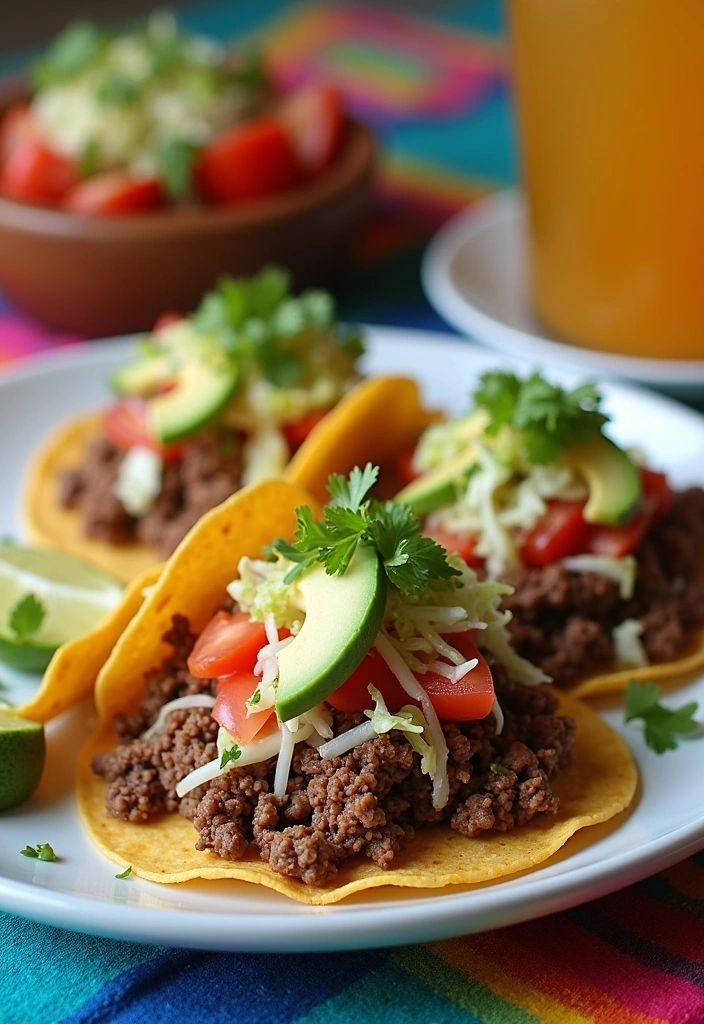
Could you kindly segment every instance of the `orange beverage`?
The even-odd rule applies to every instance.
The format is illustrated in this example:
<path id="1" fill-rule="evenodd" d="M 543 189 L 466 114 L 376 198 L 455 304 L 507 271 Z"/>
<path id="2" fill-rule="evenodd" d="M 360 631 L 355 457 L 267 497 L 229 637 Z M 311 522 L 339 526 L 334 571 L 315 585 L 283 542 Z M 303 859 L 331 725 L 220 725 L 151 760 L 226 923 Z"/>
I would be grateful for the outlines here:
<path id="1" fill-rule="evenodd" d="M 537 315 L 564 338 L 594 348 L 634 355 L 679 358 L 704 358 L 704 0 L 508 0 L 523 171 L 529 209 L 532 294 Z"/>

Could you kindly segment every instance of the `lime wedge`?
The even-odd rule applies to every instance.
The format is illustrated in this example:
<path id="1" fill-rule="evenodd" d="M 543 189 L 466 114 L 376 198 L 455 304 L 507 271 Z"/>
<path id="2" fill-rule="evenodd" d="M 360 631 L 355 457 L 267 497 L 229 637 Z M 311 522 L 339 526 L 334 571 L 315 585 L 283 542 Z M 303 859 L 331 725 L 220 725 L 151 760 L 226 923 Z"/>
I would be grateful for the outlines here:
<path id="1" fill-rule="evenodd" d="M 24 547 L 5 542 L 0 544 L 0 660 L 25 671 L 40 672 L 44 670 L 56 649 L 62 644 L 91 630 L 121 600 L 122 588 L 120 582 L 85 562 L 65 553 Z M 19 633 L 12 625 L 13 611 L 30 595 L 40 604 L 43 614 L 38 628 Z"/>
<path id="2" fill-rule="evenodd" d="M 0 811 L 16 806 L 29 797 L 38 784 L 43 770 L 45 753 L 44 731 L 42 724 L 25 719 L 5 708 L 0 708 Z"/>

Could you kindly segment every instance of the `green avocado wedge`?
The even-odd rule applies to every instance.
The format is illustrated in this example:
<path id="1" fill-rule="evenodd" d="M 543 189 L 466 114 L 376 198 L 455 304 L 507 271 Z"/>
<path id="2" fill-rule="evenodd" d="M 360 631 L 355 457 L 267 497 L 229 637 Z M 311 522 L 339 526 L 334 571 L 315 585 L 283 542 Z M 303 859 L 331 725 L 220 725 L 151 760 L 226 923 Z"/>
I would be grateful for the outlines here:
<path id="1" fill-rule="evenodd" d="M 410 483 L 394 496 L 394 502 L 409 504 L 413 512 L 417 517 L 421 518 L 438 508 L 454 503 L 460 490 L 466 483 L 477 461 L 476 449 L 471 445 L 459 455 L 442 465 L 429 470 Z"/>
<path id="2" fill-rule="evenodd" d="M 385 573 L 376 551 L 372 546 L 360 542 L 344 575 L 328 575 L 322 565 L 315 565 L 302 576 L 298 585 L 305 601 L 306 613 L 302 628 L 293 641 L 278 654 L 279 676 L 276 710 L 280 720 L 286 721 L 301 715 L 324 700 L 349 677 L 370 649 L 380 628 L 385 608 L 387 583 Z"/>
<path id="3" fill-rule="evenodd" d="M 627 454 L 613 442 L 602 434 L 597 434 L 584 444 L 567 449 L 563 457 L 585 480 L 589 489 L 589 497 L 583 511 L 584 520 L 591 523 L 610 525 L 619 525 L 627 521 L 637 509 L 641 499 L 641 478 L 636 466 Z"/>
<path id="4" fill-rule="evenodd" d="M 145 400 L 155 436 L 163 443 L 168 444 L 184 439 L 203 427 L 220 413 L 233 395 L 239 382 L 239 365 L 225 354 L 211 338 L 192 336 L 178 337 L 178 344 L 164 347 L 164 351 L 146 355 L 120 370 L 112 378 L 112 385 L 122 395 L 138 395 Z"/>

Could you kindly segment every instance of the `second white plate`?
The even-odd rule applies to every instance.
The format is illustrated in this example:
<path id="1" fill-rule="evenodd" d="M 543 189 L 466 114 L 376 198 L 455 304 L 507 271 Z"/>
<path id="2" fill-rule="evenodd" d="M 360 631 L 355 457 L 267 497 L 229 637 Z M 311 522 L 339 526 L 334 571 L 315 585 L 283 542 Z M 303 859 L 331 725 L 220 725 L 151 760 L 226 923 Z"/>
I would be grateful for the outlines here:
<path id="1" fill-rule="evenodd" d="M 704 360 L 675 360 L 640 358 L 602 352 L 566 343 L 551 335 L 533 317 L 528 296 L 527 250 L 525 241 L 526 213 L 520 192 L 506 191 L 489 196 L 453 218 L 433 239 L 425 253 L 422 274 L 424 288 L 431 305 L 455 328 L 484 345 L 540 365 L 557 366 L 602 378 L 622 378 L 662 390 L 685 400 L 704 399 Z"/>

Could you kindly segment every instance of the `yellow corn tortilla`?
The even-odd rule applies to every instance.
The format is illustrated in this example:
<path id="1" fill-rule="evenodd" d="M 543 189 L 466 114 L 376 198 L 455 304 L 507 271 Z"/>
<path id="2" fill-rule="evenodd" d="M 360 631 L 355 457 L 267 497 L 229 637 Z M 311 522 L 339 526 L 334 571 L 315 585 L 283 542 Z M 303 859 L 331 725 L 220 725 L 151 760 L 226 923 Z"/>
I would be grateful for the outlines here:
<path id="1" fill-rule="evenodd" d="M 423 409 L 416 383 L 406 378 L 371 378 L 354 387 L 311 433 L 295 454 L 284 477 L 305 488 L 319 500 L 326 501 L 326 481 L 332 472 L 347 474 L 356 463 L 364 464 L 369 458 L 388 459 L 406 444 L 411 443 L 424 427 L 436 417 Z M 58 501 L 60 477 L 65 470 L 81 465 L 88 445 L 100 432 L 100 413 L 75 418 L 52 435 L 37 453 L 28 470 L 23 506 L 25 531 L 32 542 L 41 546 L 57 548 L 85 559 L 127 583 L 160 561 L 155 551 L 142 543 L 134 542 L 118 545 L 83 535 L 80 510 L 63 508 Z M 379 417 L 383 409 L 389 418 L 382 437 L 378 436 Z"/>
<path id="2" fill-rule="evenodd" d="M 641 682 L 652 680 L 658 682 L 685 682 L 699 674 L 704 668 L 704 629 L 692 630 L 692 635 L 685 654 L 669 662 L 652 664 L 640 667 L 616 670 L 587 677 L 579 681 L 570 689 L 570 693 L 580 698 L 585 698 L 620 693 L 625 690 L 630 680 Z"/>
<path id="3" fill-rule="evenodd" d="M 294 508 L 311 500 L 301 489 L 283 481 L 272 481 L 244 489 L 204 517 L 183 542 L 166 565 L 158 582 L 126 629 L 98 677 L 95 692 L 100 724 L 81 755 L 77 775 L 78 806 L 85 826 L 96 846 L 117 865 L 131 866 L 133 874 L 154 881 L 173 883 L 196 878 L 237 879 L 267 886 L 305 904 L 332 904 L 355 892 L 385 885 L 432 888 L 489 881 L 537 866 L 557 851 L 579 829 L 611 819 L 629 805 L 636 791 L 637 771 L 625 742 L 593 712 L 571 697 L 560 695 L 563 709 L 577 719 L 577 754 L 575 763 L 559 777 L 554 786 L 563 803 L 558 815 L 511 832 L 467 839 L 447 827 L 423 830 L 396 861 L 396 868 L 385 872 L 364 857 L 343 866 L 333 887 L 311 887 L 274 873 L 253 851 L 238 862 L 227 862 L 212 854 L 195 851 L 196 833 L 191 823 L 176 813 L 140 826 L 109 817 L 105 811 L 106 781 L 93 773 L 90 764 L 94 753 L 115 747 L 114 714 L 135 712 L 144 691 L 146 672 L 159 666 L 172 649 L 161 640 L 175 612 L 187 616 L 194 631 L 200 631 L 221 604 L 226 584 L 235 577 L 241 556 L 257 556 L 262 546 L 277 536 L 290 537 L 295 526 Z M 315 516 L 321 512 L 312 500 Z"/>

